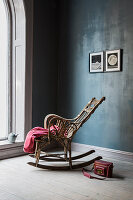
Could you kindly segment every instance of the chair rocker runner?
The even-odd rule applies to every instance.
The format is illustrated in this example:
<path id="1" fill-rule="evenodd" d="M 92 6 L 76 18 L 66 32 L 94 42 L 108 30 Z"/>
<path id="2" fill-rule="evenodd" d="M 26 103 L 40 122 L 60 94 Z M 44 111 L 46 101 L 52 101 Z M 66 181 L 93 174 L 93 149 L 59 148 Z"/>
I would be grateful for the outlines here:
<path id="1" fill-rule="evenodd" d="M 36 162 L 35 163 L 31 162 L 28 162 L 28 164 L 39 168 L 55 170 L 67 170 L 81 168 L 87 166 L 91 164 L 96 160 L 98 160 L 102 158 L 103 157 L 99 156 L 91 160 L 77 164 L 73 164 L 72 162 L 73 160 L 77 160 L 93 153 L 96 150 L 91 150 L 83 154 L 76 156 L 72 157 L 71 154 L 71 146 L 72 140 L 74 136 L 78 130 L 90 117 L 94 112 L 99 105 L 105 100 L 105 97 L 103 97 L 99 100 L 95 99 L 97 98 L 92 98 L 80 113 L 73 119 L 66 119 L 57 115 L 53 114 L 50 114 L 45 117 L 44 122 L 44 128 L 48 130 L 48 134 L 37 138 L 35 138 L 35 155 L 31 154 L 30 156 L 35 158 Z M 46 146 L 52 142 L 52 141 L 56 141 L 62 145 L 64 149 L 64 153 L 62 154 L 49 154 L 45 152 L 44 153 L 43 151 L 44 155 L 41 155 L 42 151 Z M 61 166 L 47 165 L 39 164 L 39 160 L 43 160 L 53 162 L 60 162 L 64 161 L 68 162 L 69 165 L 59 165 Z"/>

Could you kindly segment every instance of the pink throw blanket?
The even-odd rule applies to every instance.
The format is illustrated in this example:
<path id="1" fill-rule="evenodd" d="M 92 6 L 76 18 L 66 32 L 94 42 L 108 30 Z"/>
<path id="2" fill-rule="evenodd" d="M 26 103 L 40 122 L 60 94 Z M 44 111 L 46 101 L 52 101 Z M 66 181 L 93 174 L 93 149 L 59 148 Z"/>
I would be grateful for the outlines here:
<path id="1" fill-rule="evenodd" d="M 32 129 L 31 129 L 28 133 L 26 137 L 23 150 L 24 150 L 24 152 L 30 153 L 34 153 L 35 151 L 35 146 L 34 139 L 40 137 L 44 135 L 48 135 L 48 129 L 45 129 L 41 127 L 36 127 Z M 55 125 L 53 126 L 52 127 L 51 125 L 50 130 L 53 135 L 56 135 L 56 133 L 59 129 L 59 127 Z"/>
<path id="2" fill-rule="evenodd" d="M 44 135 L 48 135 L 48 129 L 45 129 L 41 127 L 36 127 L 32 129 L 28 132 L 28 133 L 26 137 L 23 150 L 24 150 L 24 152 L 30 153 L 34 153 L 35 151 L 35 146 L 34 139 L 40 137 Z M 57 135 L 56 134 L 59 129 L 59 127 L 55 125 L 50 127 L 50 131 L 53 135 Z M 64 136 L 65 137 L 67 137 L 67 131 L 65 131 Z"/>
<path id="3" fill-rule="evenodd" d="M 34 153 L 35 151 L 34 139 L 43 135 L 47 135 L 48 133 L 48 129 L 45 129 L 41 127 L 36 127 L 32 129 L 28 132 L 28 133 L 26 137 L 24 145 L 24 150 L 23 148 L 24 152 L 30 153 Z"/>

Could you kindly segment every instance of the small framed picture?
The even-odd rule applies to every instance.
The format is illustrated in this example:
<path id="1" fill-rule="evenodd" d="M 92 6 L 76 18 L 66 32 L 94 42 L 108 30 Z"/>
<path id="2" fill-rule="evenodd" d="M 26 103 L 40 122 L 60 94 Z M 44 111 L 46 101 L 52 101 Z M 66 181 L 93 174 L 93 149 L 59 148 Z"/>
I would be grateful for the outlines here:
<path id="1" fill-rule="evenodd" d="M 112 71 L 120 71 L 121 69 L 121 53 L 120 49 L 118 50 L 106 51 L 106 70 L 107 72 Z"/>
<path id="2" fill-rule="evenodd" d="M 103 72 L 103 52 L 98 52 L 96 53 L 90 53 L 90 66 L 89 71 L 92 72 Z"/>

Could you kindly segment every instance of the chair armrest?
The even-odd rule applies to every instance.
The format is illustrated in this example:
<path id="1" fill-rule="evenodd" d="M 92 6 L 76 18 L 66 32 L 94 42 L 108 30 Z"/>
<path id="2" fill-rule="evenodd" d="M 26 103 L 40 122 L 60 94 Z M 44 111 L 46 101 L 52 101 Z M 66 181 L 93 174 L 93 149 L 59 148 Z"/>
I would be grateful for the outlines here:
<path id="1" fill-rule="evenodd" d="M 55 116 L 51 118 L 48 125 L 48 137 L 49 139 L 54 136 L 54 137 L 59 138 L 68 138 L 72 137 L 73 133 L 77 130 L 77 126 L 75 125 L 76 124 L 71 121 L 73 120 L 66 119 L 62 117 L 55 115 L 57 116 L 53 115 Z M 51 130 L 51 128 L 52 126 L 54 130 Z"/>
<path id="2" fill-rule="evenodd" d="M 59 120 L 64 120 L 72 122 L 78 117 L 71 119 L 67 118 L 69 119 L 65 118 L 64 118 L 58 115 L 54 114 L 48 114 L 44 119 L 44 128 L 48 128 L 48 125 L 51 119 L 55 117 L 56 118 L 61 119 Z"/>

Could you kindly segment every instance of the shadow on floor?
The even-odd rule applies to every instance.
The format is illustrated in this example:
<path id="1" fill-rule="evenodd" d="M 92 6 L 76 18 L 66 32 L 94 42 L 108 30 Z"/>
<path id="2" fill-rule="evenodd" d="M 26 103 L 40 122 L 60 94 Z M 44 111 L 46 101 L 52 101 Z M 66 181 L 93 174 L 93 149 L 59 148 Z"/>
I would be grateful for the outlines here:
<path id="1" fill-rule="evenodd" d="M 116 179 L 124 180 L 126 178 L 124 176 L 117 174 L 113 173 L 112 178 L 118 178 Z"/>

